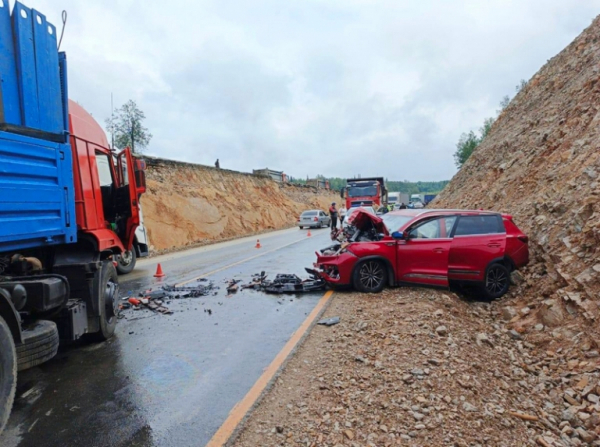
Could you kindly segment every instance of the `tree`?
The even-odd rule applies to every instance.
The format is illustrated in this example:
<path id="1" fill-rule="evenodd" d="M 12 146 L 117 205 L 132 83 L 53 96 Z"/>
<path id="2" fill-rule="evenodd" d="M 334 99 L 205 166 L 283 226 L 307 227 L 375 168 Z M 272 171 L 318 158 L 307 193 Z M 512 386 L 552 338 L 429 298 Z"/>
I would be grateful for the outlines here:
<path id="1" fill-rule="evenodd" d="M 471 155 L 480 142 L 480 140 L 472 130 L 468 133 L 463 133 L 460 138 L 457 144 L 457 149 L 454 154 L 455 162 L 458 168 L 462 167 L 462 166 Z"/>
<path id="2" fill-rule="evenodd" d="M 106 120 L 106 125 L 111 132 L 113 137 L 113 144 L 116 148 L 121 149 L 129 146 L 134 153 L 141 153 L 148 145 L 152 137 L 152 135 L 146 127 L 142 124 L 145 119 L 145 115 L 143 111 L 138 108 L 135 101 L 130 100 L 115 111 L 115 114 Z"/>
<path id="3" fill-rule="evenodd" d="M 519 84 L 515 87 L 516 92 L 520 92 L 527 84 L 527 81 L 523 79 L 521 79 Z"/>
<path id="4" fill-rule="evenodd" d="M 486 119 L 485 118 L 483 125 L 480 129 L 480 141 L 484 141 L 483 140 L 489 133 L 493 124 L 494 124 L 496 118 L 490 117 Z"/>
<path id="5" fill-rule="evenodd" d="M 507 95 L 505 95 L 502 99 L 499 105 L 500 107 L 500 109 L 496 112 L 499 114 L 509 105 L 510 101 L 510 97 Z"/>

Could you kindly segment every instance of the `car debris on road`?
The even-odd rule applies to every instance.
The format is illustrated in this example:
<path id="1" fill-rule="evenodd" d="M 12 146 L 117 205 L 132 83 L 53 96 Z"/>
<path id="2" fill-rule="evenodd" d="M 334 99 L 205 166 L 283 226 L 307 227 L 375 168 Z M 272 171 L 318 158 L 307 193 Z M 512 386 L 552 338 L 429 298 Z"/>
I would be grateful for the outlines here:
<path id="1" fill-rule="evenodd" d="M 211 294 L 216 295 L 218 289 L 212 282 L 202 279 L 201 281 L 206 281 L 208 284 L 200 284 L 195 286 L 181 287 L 166 284 L 159 289 L 153 290 L 146 290 L 139 293 L 137 298 L 130 295 L 121 298 L 124 302 L 119 305 L 120 310 L 130 309 L 139 310 L 146 308 L 154 312 L 166 315 L 173 314 L 173 311 L 168 308 L 164 305 L 165 301 L 184 298 L 194 298 L 207 296 Z"/>
<path id="2" fill-rule="evenodd" d="M 317 324 L 321 325 L 330 326 L 336 325 L 340 323 L 340 317 L 338 316 L 334 317 L 332 317 L 320 320 Z"/>
<path id="3" fill-rule="evenodd" d="M 325 281 L 313 275 L 309 278 L 303 279 L 294 274 L 277 274 L 274 280 L 267 280 L 267 276 L 264 271 L 259 274 L 254 275 L 252 280 L 249 284 L 242 285 L 242 289 L 249 289 L 260 290 L 265 292 L 274 294 L 291 293 L 304 293 L 322 290 L 325 288 Z"/>

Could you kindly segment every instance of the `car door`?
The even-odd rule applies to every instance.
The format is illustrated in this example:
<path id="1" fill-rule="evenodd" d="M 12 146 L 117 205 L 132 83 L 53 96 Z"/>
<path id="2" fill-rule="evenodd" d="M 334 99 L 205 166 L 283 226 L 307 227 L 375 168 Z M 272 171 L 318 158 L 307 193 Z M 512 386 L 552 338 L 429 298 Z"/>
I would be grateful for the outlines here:
<path id="1" fill-rule="evenodd" d="M 437 216 L 422 220 L 407 228 L 408 238 L 398 241 L 397 248 L 397 281 L 402 282 L 439 286 L 448 286 L 448 260 L 452 240 L 449 232 L 445 230 L 448 218 L 456 218 L 452 216 Z"/>
<path id="2" fill-rule="evenodd" d="M 501 216 L 496 214 L 481 214 L 477 215 L 460 215 L 454 229 L 449 259 L 449 278 L 455 280 L 483 281 L 487 266 L 494 260 L 503 259 L 506 246 L 506 235 Z"/>

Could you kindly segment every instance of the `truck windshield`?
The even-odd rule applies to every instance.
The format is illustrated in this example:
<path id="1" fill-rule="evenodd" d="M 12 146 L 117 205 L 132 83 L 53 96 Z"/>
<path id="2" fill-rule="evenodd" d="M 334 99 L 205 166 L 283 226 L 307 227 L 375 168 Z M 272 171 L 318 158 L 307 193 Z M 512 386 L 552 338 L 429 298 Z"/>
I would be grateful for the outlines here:
<path id="1" fill-rule="evenodd" d="M 373 185 L 371 186 L 361 186 L 363 187 L 355 186 L 350 186 L 348 189 L 348 197 L 365 197 L 369 196 L 370 197 L 378 195 L 377 186 Z"/>

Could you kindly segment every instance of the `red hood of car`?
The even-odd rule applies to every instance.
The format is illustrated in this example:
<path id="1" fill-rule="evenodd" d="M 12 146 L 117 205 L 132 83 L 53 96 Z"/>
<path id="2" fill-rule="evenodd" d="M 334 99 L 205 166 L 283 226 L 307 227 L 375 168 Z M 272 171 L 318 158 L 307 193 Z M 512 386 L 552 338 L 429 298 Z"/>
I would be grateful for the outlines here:
<path id="1" fill-rule="evenodd" d="M 348 220 L 348 224 L 353 226 L 362 231 L 368 230 L 372 225 L 376 230 L 377 232 L 388 236 L 388 231 L 381 218 L 366 211 L 362 210 L 358 210 L 353 213 Z"/>

